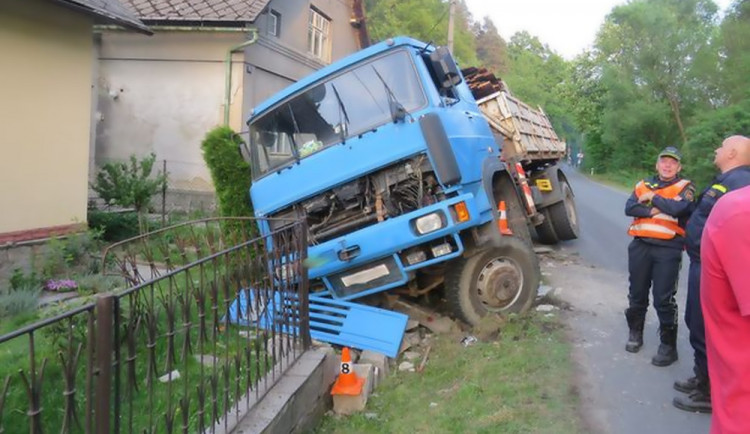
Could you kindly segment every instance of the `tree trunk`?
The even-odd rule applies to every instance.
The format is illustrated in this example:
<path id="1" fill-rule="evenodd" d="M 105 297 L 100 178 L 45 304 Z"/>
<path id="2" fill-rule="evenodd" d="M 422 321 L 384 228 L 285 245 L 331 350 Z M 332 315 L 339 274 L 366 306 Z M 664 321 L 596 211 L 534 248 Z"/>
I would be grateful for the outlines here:
<path id="1" fill-rule="evenodd" d="M 683 124 L 680 113 L 680 109 L 678 99 L 671 94 L 667 96 L 674 116 L 679 130 L 682 141 L 683 147 L 686 143 L 686 137 Z"/>

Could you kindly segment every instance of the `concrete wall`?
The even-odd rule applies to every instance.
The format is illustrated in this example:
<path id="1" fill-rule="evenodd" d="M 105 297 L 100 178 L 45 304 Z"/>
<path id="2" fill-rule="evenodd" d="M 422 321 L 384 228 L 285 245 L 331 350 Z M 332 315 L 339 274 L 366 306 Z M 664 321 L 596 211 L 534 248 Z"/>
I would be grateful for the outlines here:
<path id="1" fill-rule="evenodd" d="M 0 69 L 0 156 L 0 241 L 19 240 L 44 236 L 56 231 L 63 231 L 86 222 L 90 119 L 91 115 L 92 37 L 92 18 L 43 0 L 26 0 L 22 2 L 0 2 Z"/>
<path id="2" fill-rule="evenodd" d="M 185 190 L 212 191 L 210 175 L 203 161 L 200 145 L 206 133 L 223 122 L 225 86 L 225 57 L 228 50 L 246 40 L 247 33 L 186 32 L 158 32 L 152 37 L 112 31 L 101 34 L 99 49 L 99 65 L 98 98 L 96 158 L 97 166 L 109 161 L 126 159 L 132 154 L 144 156 L 152 152 L 156 154 L 158 160 L 167 160 L 171 187 Z M 233 66 L 231 126 L 237 130 L 241 124 L 241 97 L 243 90 L 241 53 L 235 55 Z"/>

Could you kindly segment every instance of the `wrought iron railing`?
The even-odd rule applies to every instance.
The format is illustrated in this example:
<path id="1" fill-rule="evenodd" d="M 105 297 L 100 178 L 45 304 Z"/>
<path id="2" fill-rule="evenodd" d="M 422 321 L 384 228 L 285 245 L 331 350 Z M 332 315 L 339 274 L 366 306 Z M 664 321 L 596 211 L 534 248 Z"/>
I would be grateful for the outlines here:
<path id="1" fill-rule="evenodd" d="M 155 277 L 147 279 L 137 272 L 126 276 L 135 286 L 99 296 L 91 302 L 0 337 L 0 433 L 84 432 L 89 433 L 213 432 L 226 429 L 279 379 L 284 367 L 290 366 L 310 344 L 307 273 L 302 265 L 306 254 L 306 228 L 304 222 L 293 222 L 267 236 L 253 236 L 245 221 L 240 224 L 218 221 L 197 223 L 202 229 L 180 225 L 178 235 L 166 230 L 125 243 L 108 250 L 104 258 L 110 269 L 131 270 L 149 269 Z M 143 249 L 132 248 L 139 243 Z"/>

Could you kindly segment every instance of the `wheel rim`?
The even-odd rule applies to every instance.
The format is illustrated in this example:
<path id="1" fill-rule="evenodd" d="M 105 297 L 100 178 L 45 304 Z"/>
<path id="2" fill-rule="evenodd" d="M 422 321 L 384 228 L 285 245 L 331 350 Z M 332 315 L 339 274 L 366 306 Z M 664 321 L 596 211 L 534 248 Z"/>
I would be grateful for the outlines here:
<path id="1" fill-rule="evenodd" d="M 477 277 L 476 286 L 479 299 L 483 306 L 489 311 L 500 311 L 505 309 L 514 304 L 519 298 L 522 292 L 523 286 L 523 273 L 519 264 L 515 261 L 509 258 L 502 257 L 490 260 L 482 269 Z"/>

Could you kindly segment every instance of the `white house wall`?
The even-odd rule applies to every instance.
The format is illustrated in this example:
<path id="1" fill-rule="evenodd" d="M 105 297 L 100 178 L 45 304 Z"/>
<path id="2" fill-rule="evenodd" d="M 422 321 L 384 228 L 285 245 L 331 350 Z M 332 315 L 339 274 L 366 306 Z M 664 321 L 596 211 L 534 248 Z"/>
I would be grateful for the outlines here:
<path id="1" fill-rule="evenodd" d="M 142 157 L 154 151 L 158 160 L 167 160 L 170 188 L 194 191 L 212 191 L 213 187 L 201 153 L 200 144 L 208 131 L 223 123 L 225 86 L 225 57 L 228 50 L 246 40 L 246 33 L 180 32 L 158 32 L 152 37 L 115 32 L 101 34 L 99 67 L 96 162 L 100 167 L 104 162 L 126 160 L 132 153 Z M 230 126 L 238 130 L 241 124 L 241 96 L 243 92 L 241 53 L 234 55 Z"/>

